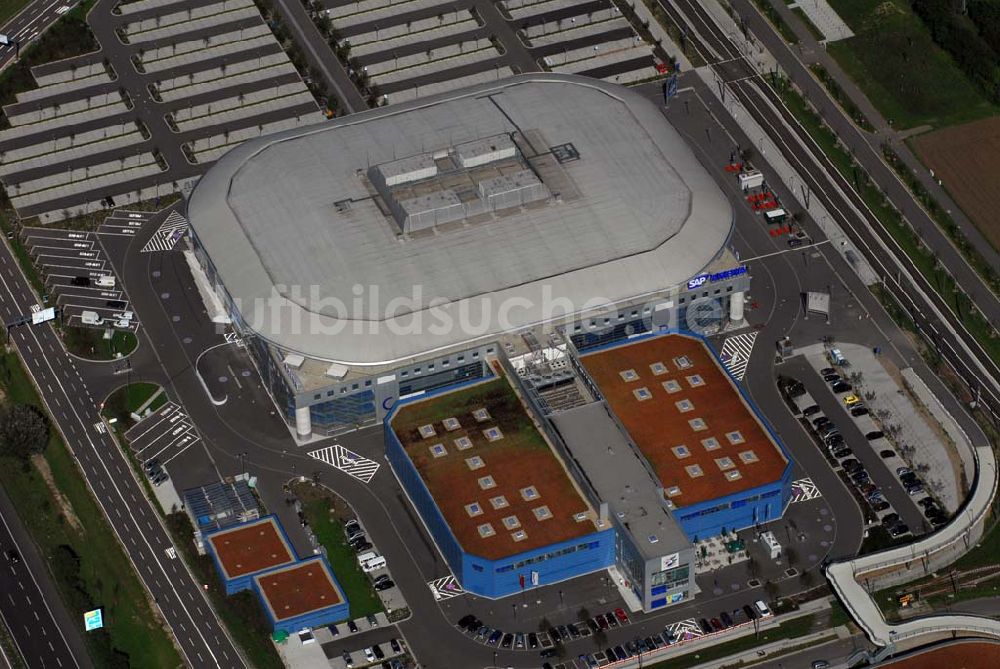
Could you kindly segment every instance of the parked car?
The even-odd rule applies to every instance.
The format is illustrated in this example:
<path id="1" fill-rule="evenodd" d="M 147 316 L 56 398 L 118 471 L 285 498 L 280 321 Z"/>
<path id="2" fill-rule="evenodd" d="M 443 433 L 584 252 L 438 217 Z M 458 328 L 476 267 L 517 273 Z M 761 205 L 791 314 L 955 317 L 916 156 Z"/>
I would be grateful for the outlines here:
<path id="1" fill-rule="evenodd" d="M 595 620 L 601 630 L 606 630 L 610 628 L 608 622 L 603 614 L 595 616 L 594 620 Z"/>
<path id="2" fill-rule="evenodd" d="M 516 633 L 514 637 L 514 647 L 517 649 L 524 649 L 526 646 L 526 637 L 524 633 Z"/>
<path id="3" fill-rule="evenodd" d="M 870 479 L 870 475 L 866 470 L 862 469 L 857 470 L 852 472 L 851 477 L 852 481 L 859 485 L 865 483 Z"/>
<path id="4" fill-rule="evenodd" d="M 850 410 L 851 415 L 857 417 L 870 414 L 867 407 L 863 405 L 854 405 Z"/>
<path id="5" fill-rule="evenodd" d="M 604 615 L 607 622 L 611 628 L 618 627 L 619 623 L 616 616 L 611 612 L 604 614 Z"/>
<path id="6" fill-rule="evenodd" d="M 366 647 L 362 650 L 368 663 L 373 663 L 375 660 L 375 656 L 370 647 Z"/>
<path id="7" fill-rule="evenodd" d="M 837 433 L 838 434 L 833 434 L 824 439 L 824 442 L 829 449 L 837 448 L 843 445 L 845 440 L 841 434 Z"/>
<path id="8" fill-rule="evenodd" d="M 834 371 L 828 374 L 823 374 L 823 381 L 830 383 L 836 382 L 841 380 L 840 374 Z"/>
<path id="9" fill-rule="evenodd" d="M 896 456 L 895 450 L 888 449 L 884 449 L 879 452 L 880 457 L 884 459 L 889 459 Z"/>
<path id="10" fill-rule="evenodd" d="M 812 421 L 813 426 L 818 429 L 825 425 L 830 424 L 832 421 L 826 416 L 820 416 Z"/>
<path id="11" fill-rule="evenodd" d="M 347 622 L 347 624 L 348 628 L 351 633 L 356 633 L 360 630 L 359 629 L 355 621 L 352 619 Z"/>
<path id="12" fill-rule="evenodd" d="M 624 660 L 629 658 L 630 656 L 622 645 L 617 645 L 614 649 L 616 656 L 619 661 Z"/>
<path id="13" fill-rule="evenodd" d="M 371 647 L 371 649 L 376 659 L 379 660 L 384 659 L 385 655 L 378 644 L 376 644 Z"/>
<path id="14" fill-rule="evenodd" d="M 937 527 L 941 526 L 948 523 L 949 519 L 946 515 L 941 515 L 939 516 L 935 516 L 928 519 L 932 526 Z"/>
<path id="15" fill-rule="evenodd" d="M 707 619 L 703 618 L 698 618 L 698 624 L 700 628 L 704 634 L 709 634 L 712 632 L 712 628 Z"/>
<path id="16" fill-rule="evenodd" d="M 841 465 L 845 470 L 849 471 L 856 471 L 862 468 L 861 463 L 855 458 L 851 458 L 841 463 Z"/>
<path id="17" fill-rule="evenodd" d="M 726 612 L 721 612 L 719 617 L 721 621 L 726 628 L 732 627 L 734 623 L 732 617 Z"/>
<path id="18" fill-rule="evenodd" d="M 847 447 L 843 448 L 833 451 L 833 456 L 838 459 L 847 458 L 853 454 L 851 449 Z"/>
<path id="19" fill-rule="evenodd" d="M 849 407 L 856 405 L 861 403 L 861 399 L 853 394 L 849 394 L 843 398 L 844 403 Z"/>
<path id="20" fill-rule="evenodd" d="M 912 485 L 907 486 L 906 489 L 907 494 L 911 496 L 915 496 L 924 493 L 925 490 L 922 484 L 918 482 Z"/>
<path id="21" fill-rule="evenodd" d="M 574 639 L 580 638 L 581 634 L 580 630 L 577 627 L 574 623 L 570 623 L 565 626 L 569 632 L 571 638 Z"/>
<path id="22" fill-rule="evenodd" d="M 884 500 L 879 501 L 872 504 L 872 510 L 876 512 L 880 512 L 891 508 L 891 506 L 888 502 Z"/>
<path id="23" fill-rule="evenodd" d="M 502 631 L 498 630 L 494 630 L 490 635 L 487 640 L 487 645 L 497 645 L 503 635 Z"/>
<path id="24" fill-rule="evenodd" d="M 622 625 L 626 625 L 630 623 L 630 619 L 623 608 L 615 608 L 614 613 L 615 617 L 619 620 Z"/>
<path id="25" fill-rule="evenodd" d="M 338 629 L 336 624 L 330 624 L 326 626 L 328 630 L 331 634 L 331 636 L 335 637 L 339 636 L 339 629 Z"/>
<path id="26" fill-rule="evenodd" d="M 861 493 L 867 496 L 871 495 L 879 491 L 879 488 L 874 484 L 869 482 L 861 485 L 859 489 Z"/>
<path id="27" fill-rule="evenodd" d="M 804 408 L 802 412 L 805 417 L 808 417 L 816 414 L 820 412 L 821 410 L 819 406 L 814 404 Z"/>
<path id="28" fill-rule="evenodd" d="M 894 525 L 898 523 L 900 519 L 899 515 L 896 513 L 889 513 L 881 519 L 882 526 L 889 526 Z"/>
<path id="29" fill-rule="evenodd" d="M 557 651 L 553 648 L 547 648 L 539 652 L 540 658 L 544 659 L 556 657 Z"/>
<path id="30" fill-rule="evenodd" d="M 527 634 L 528 646 L 531 649 L 535 649 L 539 647 L 539 642 L 537 634 L 532 632 Z"/>
<path id="31" fill-rule="evenodd" d="M 834 373 L 838 373 L 837 372 L 836 368 L 830 367 L 826 367 L 828 368 L 823 368 L 820 372 L 821 375 L 825 375 Z"/>
<path id="32" fill-rule="evenodd" d="M 402 648 L 400 642 L 394 638 L 390 640 L 390 647 L 394 653 L 398 654 L 402 652 Z"/>
<path id="33" fill-rule="evenodd" d="M 349 669 L 353 668 L 353 661 L 349 652 L 345 650 L 342 654 L 342 657 L 345 663 L 345 666 Z"/>
<path id="34" fill-rule="evenodd" d="M 760 617 L 756 609 L 748 604 L 743 606 L 742 609 L 746 615 L 748 619 L 752 621 Z"/>
<path id="35" fill-rule="evenodd" d="M 832 391 L 837 394 L 840 394 L 848 392 L 852 390 L 852 385 L 844 381 L 838 381 L 831 386 Z"/>
<path id="36" fill-rule="evenodd" d="M 924 507 L 936 505 L 936 501 L 930 497 L 928 497 L 917 501 L 917 504 Z"/>
<path id="37" fill-rule="evenodd" d="M 904 523 L 899 523 L 888 528 L 888 531 L 891 537 L 895 538 L 907 533 L 909 530 L 908 526 Z"/>
<path id="38" fill-rule="evenodd" d="M 866 433 L 865 437 L 869 440 L 876 440 L 884 437 L 884 433 L 880 430 L 876 430 Z"/>
<path id="39" fill-rule="evenodd" d="M 386 580 L 378 582 L 373 585 L 374 589 L 378 591 L 384 591 L 390 589 L 395 586 L 394 581 L 390 579 L 386 579 Z"/>
<path id="40" fill-rule="evenodd" d="M 359 543 L 354 546 L 354 550 L 359 553 L 372 549 L 373 545 L 366 540 Z"/>
<path id="41" fill-rule="evenodd" d="M 375 628 L 379 626 L 378 620 L 374 614 L 370 614 L 365 617 L 370 627 Z M 479 623 L 478 619 L 474 619 L 475 623 Z"/>

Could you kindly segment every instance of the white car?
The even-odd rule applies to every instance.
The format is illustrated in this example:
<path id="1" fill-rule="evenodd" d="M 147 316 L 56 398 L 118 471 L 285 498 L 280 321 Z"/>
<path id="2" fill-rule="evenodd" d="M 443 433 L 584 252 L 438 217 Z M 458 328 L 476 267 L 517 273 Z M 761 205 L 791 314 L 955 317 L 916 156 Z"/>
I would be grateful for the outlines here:
<path id="1" fill-rule="evenodd" d="M 365 647 L 363 650 L 367 662 L 371 663 L 375 661 L 375 657 L 370 647 Z"/>

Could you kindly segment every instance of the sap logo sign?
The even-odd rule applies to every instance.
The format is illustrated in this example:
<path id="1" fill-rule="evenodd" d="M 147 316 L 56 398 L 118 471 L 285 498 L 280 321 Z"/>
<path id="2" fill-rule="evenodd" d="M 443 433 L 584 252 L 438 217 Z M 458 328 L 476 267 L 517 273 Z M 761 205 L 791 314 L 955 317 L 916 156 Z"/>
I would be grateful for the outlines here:
<path id="1" fill-rule="evenodd" d="M 697 289 L 707 282 L 709 278 L 709 274 L 705 274 L 695 278 L 691 279 L 687 282 L 687 286 L 689 290 Z"/>

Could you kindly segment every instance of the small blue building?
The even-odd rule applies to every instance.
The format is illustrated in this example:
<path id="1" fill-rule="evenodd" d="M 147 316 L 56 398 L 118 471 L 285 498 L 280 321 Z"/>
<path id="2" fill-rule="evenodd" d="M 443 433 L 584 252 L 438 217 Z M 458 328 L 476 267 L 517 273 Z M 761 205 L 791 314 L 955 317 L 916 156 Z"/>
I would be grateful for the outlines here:
<path id="1" fill-rule="evenodd" d="M 260 599 L 274 631 L 283 631 L 290 634 L 306 628 L 311 628 L 346 620 L 349 616 L 349 604 L 326 559 L 320 556 L 304 560 L 258 574 L 252 578 L 252 587 Z"/>
<path id="2" fill-rule="evenodd" d="M 252 578 L 255 574 L 278 567 L 294 564 L 298 558 L 281 525 L 272 514 L 257 520 L 228 527 L 206 534 L 204 541 L 207 552 L 212 557 L 223 583 L 226 593 L 230 595 L 252 587 Z"/>

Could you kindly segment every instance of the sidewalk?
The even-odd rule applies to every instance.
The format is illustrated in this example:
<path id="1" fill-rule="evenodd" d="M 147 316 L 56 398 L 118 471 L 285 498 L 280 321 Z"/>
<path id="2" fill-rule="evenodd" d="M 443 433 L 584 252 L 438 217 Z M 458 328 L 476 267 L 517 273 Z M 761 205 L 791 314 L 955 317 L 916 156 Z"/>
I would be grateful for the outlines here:
<path id="1" fill-rule="evenodd" d="M 898 156 L 917 177 L 928 192 L 946 210 L 975 249 L 993 266 L 1000 266 L 1000 253 L 982 235 L 978 228 L 965 215 L 944 189 L 931 176 L 929 171 L 911 151 L 904 139 L 920 132 L 920 128 L 900 132 L 893 129 L 887 121 L 871 103 L 854 81 L 846 74 L 834 58 L 827 52 L 824 44 L 819 43 L 801 20 L 783 0 L 768 0 L 799 38 L 798 57 L 805 65 L 821 64 L 869 120 L 875 129 L 873 133 L 860 132 L 866 141 L 877 154 L 881 157 L 881 145 L 887 141 Z M 820 110 L 821 115 L 826 116 L 825 112 Z"/>

